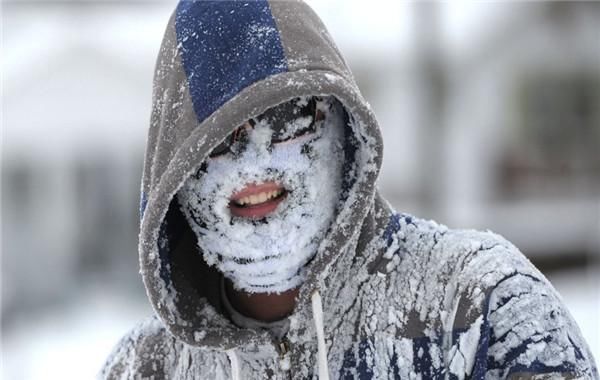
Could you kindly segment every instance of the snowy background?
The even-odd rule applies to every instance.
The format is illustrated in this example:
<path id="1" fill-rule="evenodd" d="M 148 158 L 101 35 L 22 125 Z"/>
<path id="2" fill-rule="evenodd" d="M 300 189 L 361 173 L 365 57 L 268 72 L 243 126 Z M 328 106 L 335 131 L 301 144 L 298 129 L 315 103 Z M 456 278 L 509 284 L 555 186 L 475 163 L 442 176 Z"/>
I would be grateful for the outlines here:
<path id="1" fill-rule="evenodd" d="M 596 357 L 600 357 L 600 52 L 600 3 L 406 3 L 387 1 L 314 0 L 309 2 L 328 26 L 380 121 L 386 144 L 380 188 L 398 210 L 433 219 L 453 227 L 490 228 L 512 241 L 551 279 L 575 317 Z M 2 1 L 2 41 L 2 294 L 1 327 L 2 341 L 2 379 L 92 379 L 114 344 L 136 321 L 151 313 L 137 269 L 137 206 L 143 152 L 150 111 L 153 67 L 164 29 L 176 2 L 52 1 Z"/>

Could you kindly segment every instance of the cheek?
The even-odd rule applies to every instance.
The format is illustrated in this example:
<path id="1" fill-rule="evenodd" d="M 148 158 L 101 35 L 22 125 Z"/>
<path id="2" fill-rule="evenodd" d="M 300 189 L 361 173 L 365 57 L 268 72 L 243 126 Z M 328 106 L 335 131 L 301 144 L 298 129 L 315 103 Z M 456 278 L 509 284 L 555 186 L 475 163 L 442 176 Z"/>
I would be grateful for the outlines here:
<path id="1" fill-rule="evenodd" d="M 206 171 L 201 179 L 203 185 L 204 191 L 210 190 L 215 191 L 220 189 L 217 188 L 231 181 L 239 176 L 240 168 L 243 168 L 243 160 L 230 154 L 229 155 L 210 160 L 207 162 Z"/>
<path id="2" fill-rule="evenodd" d="M 337 155 L 338 149 L 336 143 L 330 136 L 326 135 L 314 140 L 309 142 L 303 145 L 302 149 L 302 153 L 307 157 L 313 162 L 318 162 L 325 161 L 322 164 L 328 165 L 327 161 L 338 158 Z"/>

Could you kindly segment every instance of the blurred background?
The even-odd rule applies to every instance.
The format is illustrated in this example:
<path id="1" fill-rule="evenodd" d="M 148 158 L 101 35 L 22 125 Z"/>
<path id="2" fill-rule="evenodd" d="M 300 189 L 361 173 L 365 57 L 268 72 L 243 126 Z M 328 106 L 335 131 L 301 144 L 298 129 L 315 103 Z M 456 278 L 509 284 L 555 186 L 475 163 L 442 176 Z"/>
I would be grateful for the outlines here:
<path id="1" fill-rule="evenodd" d="M 491 229 L 513 242 L 552 280 L 579 324 L 597 359 L 600 355 L 600 15 L 600 2 L 461 2 L 453 3 L 329 0 L 314 0 L 309 2 L 324 21 L 345 56 L 365 96 L 375 110 L 383 130 L 386 145 L 380 188 L 396 209 L 456 227 Z M 4 379 L 92 379 L 116 342 L 136 321 L 151 313 L 138 271 L 137 251 L 139 183 L 150 111 L 153 67 L 166 24 L 176 1 L 39 1 L 2 1 L 2 273 L 2 373 Z"/>

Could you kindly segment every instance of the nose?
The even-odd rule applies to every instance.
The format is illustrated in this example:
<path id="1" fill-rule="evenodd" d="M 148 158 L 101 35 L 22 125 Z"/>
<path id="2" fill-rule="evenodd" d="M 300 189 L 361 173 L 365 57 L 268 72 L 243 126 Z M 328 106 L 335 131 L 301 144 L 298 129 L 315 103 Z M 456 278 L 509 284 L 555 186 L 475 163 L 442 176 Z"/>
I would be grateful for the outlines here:
<path id="1" fill-rule="evenodd" d="M 242 150 L 249 150 L 255 152 L 262 152 L 266 151 L 271 152 L 272 142 L 272 126 L 268 124 L 262 123 L 257 124 L 254 120 L 251 120 L 242 126 L 244 135 L 242 138 Z"/>

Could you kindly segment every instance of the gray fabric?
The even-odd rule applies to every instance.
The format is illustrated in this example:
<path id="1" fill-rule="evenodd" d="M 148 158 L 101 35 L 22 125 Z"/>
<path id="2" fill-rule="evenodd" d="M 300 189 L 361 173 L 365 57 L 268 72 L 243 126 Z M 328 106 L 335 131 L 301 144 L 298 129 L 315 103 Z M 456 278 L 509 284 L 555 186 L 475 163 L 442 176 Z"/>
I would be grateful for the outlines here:
<path id="1" fill-rule="evenodd" d="M 243 379 L 316 378 L 317 340 L 310 298 L 316 290 L 321 294 L 328 366 L 332 378 L 419 378 L 453 376 L 457 378 L 502 378 L 518 367 L 527 379 L 535 374 L 526 365 L 532 358 L 547 363 L 553 352 L 561 352 L 569 366 L 561 367 L 564 375 L 594 377 L 593 361 L 577 328 L 552 287 L 515 247 L 499 236 L 486 232 L 448 230 L 445 226 L 396 213 L 377 193 L 376 182 L 383 154 L 381 135 L 374 115 L 358 89 L 349 69 L 317 16 L 303 2 L 269 2 L 289 64 L 289 72 L 273 75 L 247 86 L 205 120 L 196 120 L 175 38 L 174 17 L 170 19 L 156 65 L 151 122 L 146 151 L 142 188 L 148 199 L 141 223 L 139 251 L 141 274 L 156 315 L 140 324 L 120 341 L 103 368 L 100 377 L 111 379 L 147 378 L 162 379 L 231 378 L 237 362 Z M 197 251 L 195 237 L 177 209 L 175 195 L 187 177 L 194 173 L 216 145 L 245 120 L 291 98 L 312 95 L 333 95 L 346 107 L 356 147 L 351 159 L 351 185 L 334 224 L 320 246 L 299 295 L 286 338 L 275 342 L 267 331 L 237 328 L 228 318 L 219 297 L 220 275 L 206 265 Z M 488 347 L 479 342 L 490 342 L 500 330 L 510 336 L 513 331 L 524 339 Z M 545 348 L 520 348 L 531 337 L 551 337 Z M 524 330 L 521 315 L 538 322 L 539 329 Z M 162 236 L 165 221 L 179 235 L 177 239 Z M 160 256 L 160 247 L 170 246 L 168 264 Z M 501 300 L 514 297 L 518 302 L 502 305 Z M 488 359 L 500 367 L 486 371 Z"/>
<path id="2" fill-rule="evenodd" d="M 350 78 L 352 75 L 342 56 L 326 28 L 318 17 L 308 5 L 300 1 L 293 0 L 291 1 L 270 1 L 270 8 L 278 27 L 288 64 L 289 71 L 295 71 L 303 69 L 314 70 L 324 70 L 333 71 L 346 78 Z"/>

